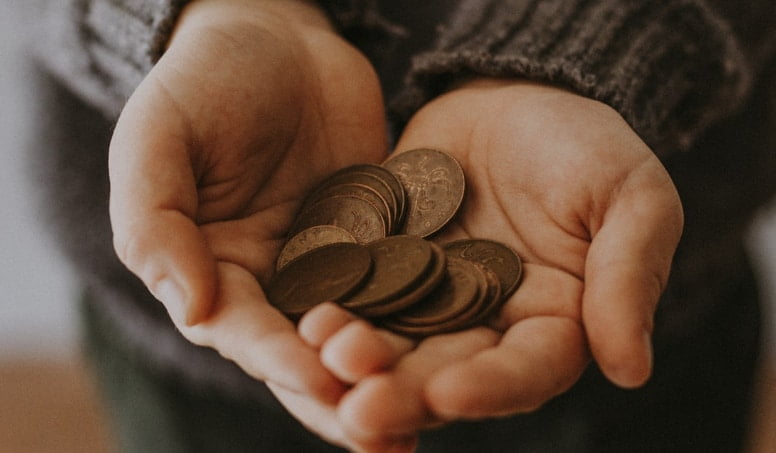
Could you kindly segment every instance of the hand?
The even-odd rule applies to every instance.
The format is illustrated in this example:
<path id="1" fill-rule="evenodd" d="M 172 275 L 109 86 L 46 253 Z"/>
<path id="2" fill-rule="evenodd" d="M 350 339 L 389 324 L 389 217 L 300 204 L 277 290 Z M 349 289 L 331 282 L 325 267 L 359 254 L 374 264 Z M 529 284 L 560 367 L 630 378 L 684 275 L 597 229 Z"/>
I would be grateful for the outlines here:
<path id="1" fill-rule="evenodd" d="M 377 78 L 366 59 L 333 32 L 324 15 L 307 2 L 288 0 L 245 1 L 237 0 L 197 0 L 185 9 L 166 52 L 129 100 L 117 124 L 110 150 L 111 216 L 117 254 L 163 304 L 184 336 L 196 344 L 212 347 L 256 378 L 323 401 L 337 401 L 345 387 L 321 365 L 316 351 L 299 338 L 292 323 L 267 303 L 262 287 L 268 281 L 289 223 L 307 191 L 325 176 L 348 164 L 381 161 L 385 155 L 386 138 L 383 105 Z"/>
<path id="2" fill-rule="evenodd" d="M 466 237 L 497 238 L 514 248 L 525 261 L 523 284 L 509 300 L 491 329 L 482 328 L 424 339 L 416 349 L 398 358 L 391 371 L 362 377 L 344 397 L 337 410 L 345 434 L 361 441 L 405 437 L 443 420 L 488 418 L 533 410 L 574 384 L 592 357 L 610 381 L 625 388 L 643 385 L 651 373 L 651 333 L 655 307 L 666 282 L 683 223 L 681 204 L 673 184 L 658 159 L 614 110 L 600 103 L 557 88 L 516 81 L 478 80 L 467 84 L 430 102 L 412 118 L 397 146 L 397 152 L 419 147 L 441 148 L 455 156 L 465 169 L 468 195 L 458 220 L 439 238 L 439 242 Z M 349 322 L 340 314 L 341 327 L 322 342 L 326 365 L 336 376 L 361 359 L 339 339 L 348 332 Z M 374 333 L 364 329 L 360 338 L 349 338 L 350 343 L 374 341 Z"/>

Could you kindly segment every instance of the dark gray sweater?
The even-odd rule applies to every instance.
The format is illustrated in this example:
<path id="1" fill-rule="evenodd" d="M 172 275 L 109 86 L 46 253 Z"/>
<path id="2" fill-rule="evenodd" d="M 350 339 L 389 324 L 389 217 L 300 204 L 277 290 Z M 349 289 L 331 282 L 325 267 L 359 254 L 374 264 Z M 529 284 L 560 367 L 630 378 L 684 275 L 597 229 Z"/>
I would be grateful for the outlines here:
<path id="1" fill-rule="evenodd" d="M 414 1 L 320 0 L 340 29 L 372 59 L 382 79 L 397 130 L 422 105 L 456 81 L 474 74 L 532 79 L 562 85 L 613 106 L 661 157 L 679 188 L 686 210 L 687 224 L 670 285 L 659 311 L 656 336 L 659 346 L 691 338 L 694 328 L 714 309 L 721 287 L 735 275 L 743 252 L 741 236 L 755 212 L 776 191 L 776 137 L 776 73 L 773 62 L 776 49 L 776 3 L 772 0 L 733 2 L 722 0 L 511 0 Z M 257 385 L 212 351 L 190 345 L 174 329 L 159 305 L 113 255 L 107 213 L 108 188 L 105 167 L 110 127 L 130 94 L 159 57 L 185 0 L 36 0 L 23 3 L 40 27 L 34 28 L 36 55 L 49 80 L 68 96 L 53 109 L 57 113 L 41 138 L 61 145 L 39 156 L 47 191 L 44 196 L 55 233 L 82 276 L 101 314 L 116 328 L 115 338 L 159 372 L 183 377 L 192 385 L 241 395 L 257 394 Z"/>

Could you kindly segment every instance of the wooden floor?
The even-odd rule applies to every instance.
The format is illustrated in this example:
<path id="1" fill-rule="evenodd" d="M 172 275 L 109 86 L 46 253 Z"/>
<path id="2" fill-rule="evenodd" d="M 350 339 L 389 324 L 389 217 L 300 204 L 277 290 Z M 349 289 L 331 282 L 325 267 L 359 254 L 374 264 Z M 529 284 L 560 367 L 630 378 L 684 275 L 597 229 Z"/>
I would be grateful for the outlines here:
<path id="1" fill-rule="evenodd" d="M 0 363 L 0 453 L 111 453 L 115 451 L 98 397 L 84 367 L 77 361 L 65 362 L 16 362 Z M 763 397 L 758 398 L 758 420 L 752 438 L 750 453 L 776 453 L 776 366 L 772 366 L 768 377 L 762 380 Z"/>
<path id="2" fill-rule="evenodd" d="M 776 453 L 776 363 L 771 363 L 764 371 L 759 384 L 759 396 L 756 401 L 755 412 L 755 422 L 752 430 L 751 443 L 748 453 Z"/>
<path id="3" fill-rule="evenodd" d="M 99 403 L 99 399 L 84 367 L 77 360 L 57 362 L 18 362 L 0 363 L 0 453 L 53 453 L 57 452 L 105 453 L 114 451 L 103 411 Z"/>

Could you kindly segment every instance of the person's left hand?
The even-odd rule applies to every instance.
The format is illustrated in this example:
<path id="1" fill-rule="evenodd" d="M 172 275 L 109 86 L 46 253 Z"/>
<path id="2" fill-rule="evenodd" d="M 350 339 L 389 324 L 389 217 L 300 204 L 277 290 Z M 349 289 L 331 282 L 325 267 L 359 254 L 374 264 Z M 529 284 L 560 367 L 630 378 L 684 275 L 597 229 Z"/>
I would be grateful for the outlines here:
<path id="1" fill-rule="evenodd" d="M 487 418 L 530 411 L 574 385 L 592 357 L 611 382 L 626 388 L 641 386 L 651 374 L 651 336 L 654 311 L 665 284 L 683 223 L 681 204 L 672 181 L 656 156 L 612 108 L 558 88 L 517 81 L 482 80 L 471 82 L 430 102 L 413 117 L 397 146 L 397 152 L 421 147 L 442 149 L 456 157 L 466 171 L 468 196 L 456 221 L 434 240 L 441 242 L 466 237 L 497 239 L 514 248 L 525 261 L 523 282 L 492 326 L 427 338 L 410 352 L 394 347 L 391 335 L 376 329 L 352 327 L 356 322 L 343 311 L 332 308 L 311 311 L 301 322 L 301 336 L 320 350 L 323 364 L 340 379 L 355 385 L 330 413 L 336 413 L 344 436 L 364 445 L 376 445 L 384 439 L 414 439 L 421 430 L 446 420 Z M 360 344 L 379 344 L 393 353 L 377 364 Z M 366 368 L 358 364 L 373 360 Z"/>

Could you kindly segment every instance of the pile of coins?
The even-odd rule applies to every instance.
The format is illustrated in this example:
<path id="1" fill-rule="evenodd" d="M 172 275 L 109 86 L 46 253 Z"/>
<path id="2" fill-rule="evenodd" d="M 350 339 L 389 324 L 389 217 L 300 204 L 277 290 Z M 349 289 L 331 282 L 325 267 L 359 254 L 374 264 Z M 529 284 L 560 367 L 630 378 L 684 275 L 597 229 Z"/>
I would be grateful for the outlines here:
<path id="1" fill-rule="evenodd" d="M 270 302 L 290 318 L 296 320 L 313 307 L 325 301 L 331 301 L 394 332 L 410 336 L 421 337 L 464 329 L 487 321 L 519 285 L 522 271 L 521 260 L 515 252 L 499 242 L 483 239 L 464 239 L 440 246 L 426 239 L 439 231 L 454 218 L 464 200 L 465 182 L 463 169 L 452 156 L 437 150 L 417 149 L 392 156 L 380 166 L 365 164 L 348 167 L 333 174 L 314 189 L 304 202 L 289 231 L 289 237 L 277 260 L 276 273 L 266 291 Z"/>

